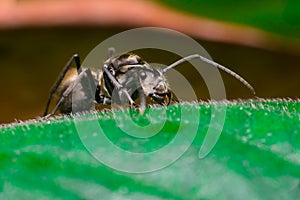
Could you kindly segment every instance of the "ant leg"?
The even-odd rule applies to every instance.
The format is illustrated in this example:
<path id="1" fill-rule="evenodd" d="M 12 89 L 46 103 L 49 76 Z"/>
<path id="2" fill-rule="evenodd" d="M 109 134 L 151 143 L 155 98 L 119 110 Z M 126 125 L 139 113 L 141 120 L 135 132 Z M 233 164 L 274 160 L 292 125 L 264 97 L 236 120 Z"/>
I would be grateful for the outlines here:
<path id="1" fill-rule="evenodd" d="M 141 87 L 140 88 L 139 86 L 138 91 L 140 93 L 141 103 L 140 101 L 140 106 L 139 110 L 142 115 L 144 114 L 146 107 L 146 98 L 144 93 Z"/>
<path id="2" fill-rule="evenodd" d="M 123 93 L 129 101 L 131 105 L 134 105 L 135 104 L 127 90 L 124 88 L 123 87 L 115 78 L 107 69 L 106 67 L 103 67 L 103 72 L 105 72 L 106 73 L 113 84 L 117 89 L 120 93 L 120 95 Z"/>
<path id="3" fill-rule="evenodd" d="M 115 78 L 109 71 L 106 67 L 103 67 L 103 72 L 105 72 L 108 76 L 109 78 L 120 93 L 119 96 L 123 95 L 121 94 L 123 93 L 129 101 L 129 102 L 131 106 L 135 106 L 135 104 L 133 100 L 128 92 Z M 138 87 L 138 91 L 140 95 L 141 100 L 140 107 L 139 109 L 141 114 L 143 114 L 146 108 L 146 98 L 144 93 L 140 87 Z M 137 79 L 136 75 L 135 78 Z"/>
<path id="4" fill-rule="evenodd" d="M 99 101 L 97 101 L 98 104 L 107 105 L 111 105 L 111 98 L 107 96 L 103 95 L 102 94 L 99 98 Z"/>
<path id="5" fill-rule="evenodd" d="M 78 76 L 75 80 L 64 92 L 62 96 L 59 100 L 55 107 L 50 114 L 45 117 L 48 117 L 54 115 L 55 113 L 61 105 L 64 100 L 68 97 L 77 85 L 81 82 L 85 75 L 87 75 L 89 80 L 91 80 L 92 76 L 90 70 L 87 68 L 85 68 Z M 89 81 L 89 89 L 90 87 L 91 91 L 95 91 L 92 89 L 96 87 L 95 86 L 93 82 Z"/>
<path id="6" fill-rule="evenodd" d="M 96 89 L 95 98 L 96 103 L 98 104 L 107 105 L 111 105 L 111 98 L 107 96 L 103 93 L 102 94 L 101 87 L 99 84 Z"/>
<path id="7" fill-rule="evenodd" d="M 51 102 L 53 94 L 54 94 L 61 83 L 67 72 L 71 66 L 72 62 L 75 62 L 77 69 L 77 70 L 79 74 L 81 64 L 80 63 L 79 55 L 78 54 L 74 54 L 70 60 L 67 63 L 63 69 L 63 70 L 55 83 L 51 89 L 49 95 L 46 106 L 43 116 L 46 116 L 48 112 L 49 106 Z"/>

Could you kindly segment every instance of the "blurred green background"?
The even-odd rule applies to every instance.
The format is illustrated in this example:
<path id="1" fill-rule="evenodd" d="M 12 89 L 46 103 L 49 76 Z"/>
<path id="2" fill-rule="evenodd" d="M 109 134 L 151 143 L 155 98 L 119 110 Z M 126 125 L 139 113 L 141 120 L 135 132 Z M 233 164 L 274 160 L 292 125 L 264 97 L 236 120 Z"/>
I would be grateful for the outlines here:
<path id="1" fill-rule="evenodd" d="M 252 0 L 246 1 L 240 0 L 234 1 L 236 0 L 159 0 L 162 2 L 177 9 L 200 16 L 204 16 L 218 20 L 248 25 L 259 28 L 263 30 L 294 38 L 300 38 L 300 31 L 299 27 L 300 23 L 300 1 L 296 0 L 264 0 L 256 1 Z"/>
<path id="2" fill-rule="evenodd" d="M 287 40 L 291 48 L 280 49 L 280 45 L 276 50 L 265 48 L 258 48 L 216 41 L 207 41 L 201 38 L 195 38 L 208 52 L 214 60 L 228 67 L 241 75 L 255 87 L 258 97 L 267 98 L 287 97 L 294 98 L 299 97 L 300 51 L 299 43 L 300 35 L 300 6 L 297 0 L 287 1 L 272 0 L 254 1 L 241 1 L 207 0 L 196 1 L 186 0 L 162 0 L 157 2 L 163 7 L 179 13 L 183 12 L 196 16 L 202 16 L 221 21 L 252 26 L 273 34 L 278 35 Z M 49 90 L 67 61 L 74 53 L 79 53 L 82 59 L 100 42 L 117 33 L 134 27 L 126 24 L 100 25 L 57 26 L 44 24 L 44 26 L 35 25 L 22 27 L 0 29 L 0 85 L 2 93 L 0 107 L 0 123 L 12 121 L 17 118 L 22 120 L 39 116 L 43 113 Z M 229 99 L 244 98 L 254 98 L 240 83 L 228 76 L 224 75 L 226 90 Z M 154 60 L 168 63 L 174 61 L 174 58 L 153 52 L 141 54 L 147 60 Z M 206 89 L 199 86 L 197 93 L 199 98 L 204 99 L 208 98 Z M 145 22 L 145 26 L 154 26 Z M 284 44 L 285 40 L 279 41 Z M 199 85 L 204 84 L 199 81 Z"/>

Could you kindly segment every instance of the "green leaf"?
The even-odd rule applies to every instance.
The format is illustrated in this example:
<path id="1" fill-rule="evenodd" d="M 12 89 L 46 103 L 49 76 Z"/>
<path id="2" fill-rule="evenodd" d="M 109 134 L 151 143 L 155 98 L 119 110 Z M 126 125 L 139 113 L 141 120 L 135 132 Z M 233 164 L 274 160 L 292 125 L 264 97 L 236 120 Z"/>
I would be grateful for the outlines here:
<path id="1" fill-rule="evenodd" d="M 140 116 L 136 111 L 113 111 L 52 119 L 14 124 L 3 126 L 0 130 L 0 199 L 141 199 L 298 199 L 300 194 L 299 180 L 300 176 L 300 103 L 286 100 L 266 101 L 230 102 L 216 102 L 192 104 L 187 103 L 165 107 L 157 107 L 149 108 L 144 116 Z M 185 141 L 172 143 L 180 131 L 187 138 L 193 135 L 193 126 L 197 125 L 197 132 L 188 149 L 179 159 L 159 170 L 148 173 L 135 174 L 113 169 L 101 163 L 92 156 L 84 144 L 84 135 L 79 133 L 78 124 L 84 122 L 97 122 L 111 142 L 116 146 L 127 151 L 143 153 L 154 152 L 170 144 L 180 149 Z M 209 126 L 223 111 L 227 111 L 224 126 L 213 126 L 214 129 L 222 132 L 211 152 L 201 160 L 198 156 L 200 149 L 205 143 Z M 147 117 L 152 111 L 155 117 L 151 122 L 153 126 L 164 125 L 154 137 L 151 132 L 140 132 L 145 138 L 138 138 L 125 134 L 122 128 L 128 127 L 133 131 L 137 128 L 133 124 L 146 128 L 150 123 Z M 125 166 L 137 164 L 109 151 L 109 146 L 99 146 L 113 160 L 117 160 Z M 97 132 L 88 135 L 92 127 L 86 126 L 86 137 L 96 136 Z M 149 165 L 155 164 L 150 160 L 141 160 L 141 163 L 147 161 Z M 159 160 L 166 160 L 169 158 L 158 155 Z M 200 120 L 194 120 L 195 113 L 199 114 Z M 170 157 L 174 155 L 176 150 L 168 152 Z M 188 117 L 181 116 L 185 111 Z M 117 123 L 116 119 L 126 124 Z"/>

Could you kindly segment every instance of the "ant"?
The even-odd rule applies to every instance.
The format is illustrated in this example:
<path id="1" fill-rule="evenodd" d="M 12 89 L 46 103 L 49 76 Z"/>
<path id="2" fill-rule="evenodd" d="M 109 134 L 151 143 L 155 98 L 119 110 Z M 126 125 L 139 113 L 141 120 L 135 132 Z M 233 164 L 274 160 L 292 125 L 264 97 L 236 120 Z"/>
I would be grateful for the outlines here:
<path id="1" fill-rule="evenodd" d="M 90 110 L 95 105 L 109 106 L 114 102 L 119 103 L 127 100 L 131 106 L 136 106 L 135 101 L 140 98 L 139 110 L 143 113 L 146 107 L 147 98 L 161 105 L 169 105 L 173 100 L 172 96 L 174 96 L 169 86 L 168 81 L 165 75 L 169 70 L 183 63 L 194 59 L 198 59 L 224 71 L 238 80 L 243 84 L 255 95 L 255 92 L 252 86 L 238 74 L 223 66 L 211 60 L 197 54 L 186 56 L 173 63 L 165 68 L 154 69 L 153 67 L 136 54 L 130 53 L 125 53 L 117 56 L 113 56 L 115 52 L 114 48 L 108 48 L 108 58 L 103 65 L 102 70 L 93 71 L 88 68 L 82 68 L 78 54 L 73 55 L 71 59 L 67 63 L 50 92 L 45 111 L 43 116 L 53 116 L 59 109 L 61 113 L 71 113 L 73 108 L 80 111 Z M 48 114 L 49 105 L 55 93 L 58 98 L 57 103 L 53 110 Z M 76 71 L 67 76 L 65 81 L 63 81 L 71 66 L 74 61 L 76 65 Z"/>

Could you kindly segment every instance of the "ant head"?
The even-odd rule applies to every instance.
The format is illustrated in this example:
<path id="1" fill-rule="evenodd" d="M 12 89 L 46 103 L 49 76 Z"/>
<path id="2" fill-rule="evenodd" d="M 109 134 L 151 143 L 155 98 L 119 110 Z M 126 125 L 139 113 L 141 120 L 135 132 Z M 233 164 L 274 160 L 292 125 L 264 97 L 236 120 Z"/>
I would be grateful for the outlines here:
<path id="1" fill-rule="evenodd" d="M 155 69 L 152 67 L 145 61 L 138 56 L 130 53 L 126 53 L 119 56 L 113 57 L 107 60 L 106 63 L 107 68 L 110 72 L 116 79 L 121 85 L 125 86 L 132 98 L 134 100 L 141 96 L 148 97 L 159 104 L 166 105 L 170 103 L 171 94 L 167 80 L 164 75 L 163 69 Z"/>
<path id="2" fill-rule="evenodd" d="M 156 102 L 162 105 L 167 105 L 170 103 L 171 97 L 171 93 L 170 91 L 168 82 L 161 69 L 152 69 L 154 68 L 149 69 L 142 67 L 144 68 L 138 68 L 136 69 L 139 82 L 141 86 L 143 92 L 145 96 L 149 97 Z"/>

